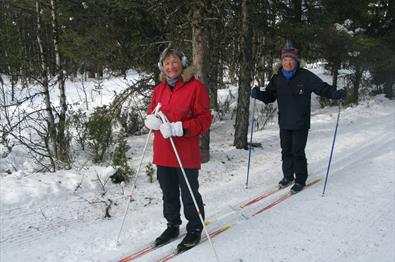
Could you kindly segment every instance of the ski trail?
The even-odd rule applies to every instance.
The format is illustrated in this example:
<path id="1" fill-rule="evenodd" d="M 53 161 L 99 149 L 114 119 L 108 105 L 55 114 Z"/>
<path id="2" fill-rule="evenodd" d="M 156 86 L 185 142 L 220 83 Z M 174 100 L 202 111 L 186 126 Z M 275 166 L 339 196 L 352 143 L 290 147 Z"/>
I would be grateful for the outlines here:
<path id="1" fill-rule="evenodd" d="M 50 201 L 43 203 L 36 203 L 15 207 L 8 209 L 2 209 L 0 213 L 2 221 L 0 248 L 4 250 L 29 246 L 34 242 L 47 239 L 51 236 L 55 236 L 64 232 L 69 228 L 79 224 L 83 221 L 91 223 L 98 220 L 103 219 L 104 204 L 99 202 L 88 204 L 86 200 L 81 200 L 79 196 L 71 196 L 75 199 L 66 198 L 62 202 L 71 204 L 69 205 L 61 205 L 55 204 Z M 23 224 L 13 222 L 18 216 L 23 216 L 26 218 Z M 86 205 L 74 205 L 73 202 L 86 202 Z M 69 207 L 79 206 L 79 209 Z"/>
<path id="2" fill-rule="evenodd" d="M 394 138 L 382 135 L 372 139 L 367 138 L 365 144 L 360 143 L 349 149 L 354 153 L 346 152 L 338 157 L 337 168 L 333 170 L 329 183 L 330 187 L 325 197 L 321 197 L 321 187 L 313 187 L 309 190 L 305 190 L 264 213 L 254 219 L 249 219 L 237 224 L 233 229 L 216 239 L 216 247 L 219 252 L 220 259 L 224 261 L 235 261 L 234 253 L 240 253 L 239 248 L 243 248 L 241 261 L 256 261 L 256 257 L 261 257 L 262 261 L 294 261 L 293 257 L 298 257 L 300 261 L 328 262 L 333 261 L 343 262 L 354 261 L 378 261 L 391 262 L 395 254 L 383 254 L 383 250 L 393 250 L 394 208 L 393 202 L 394 196 L 394 162 L 389 166 L 385 159 L 394 159 Z M 206 251 L 207 246 L 202 245 L 193 249 L 187 254 L 178 257 L 173 261 L 210 261 L 211 257 Z M 325 255 L 321 252 L 325 248 Z M 308 219 L 303 221 L 307 214 Z"/>
<path id="3" fill-rule="evenodd" d="M 271 128 L 253 136 L 264 146 L 255 150 L 256 161 L 252 163 L 253 170 L 248 191 L 244 187 L 248 151 L 234 149 L 230 144 L 231 132 L 218 131 L 213 140 L 214 149 L 210 168 L 203 167 L 201 181 L 207 217 L 214 220 L 209 229 L 228 224 L 236 224 L 232 229 L 215 239 L 214 244 L 222 261 L 256 261 L 258 253 L 263 261 L 295 261 L 293 257 L 313 262 L 352 261 L 366 262 L 370 261 L 391 262 L 395 254 L 388 254 L 388 250 L 393 250 L 394 214 L 394 164 L 387 161 L 395 159 L 394 108 L 381 108 L 378 112 L 374 106 L 366 109 L 367 114 L 362 115 L 360 108 L 342 111 L 325 198 L 321 197 L 323 182 L 305 190 L 256 217 L 247 219 L 253 211 L 266 205 L 286 191 L 281 191 L 240 211 L 239 205 L 252 198 L 276 186 L 281 177 L 281 159 L 278 130 Z M 60 197 L 54 194 L 55 198 L 0 209 L 1 228 L 0 240 L 1 258 L 7 261 L 107 261 L 125 251 L 134 249 L 139 243 L 154 239 L 162 228 L 160 192 L 149 189 L 137 191 L 132 214 L 128 216 L 129 227 L 122 237 L 122 242 L 130 241 L 119 250 L 108 246 L 113 239 L 112 231 L 120 216 L 114 216 L 112 220 L 103 219 L 104 203 L 87 203 L 94 198 L 91 193 Z M 310 173 L 308 181 L 325 177 L 337 114 L 325 112 L 314 119 L 306 152 L 311 151 L 314 155 L 308 156 Z M 176 261 L 213 261 L 209 245 L 203 244 L 178 257 Z M 149 257 L 143 257 L 137 261 L 152 261 L 163 253 L 174 248 L 178 241 Z M 143 198 L 148 191 L 154 202 L 154 207 L 143 209 Z M 123 214 L 123 206 L 119 205 L 113 214 Z M 241 255 L 235 256 L 231 249 L 242 249 Z M 326 255 L 322 256 L 322 249 L 326 249 Z M 115 199 L 114 192 L 110 199 Z"/>
<path id="4" fill-rule="evenodd" d="M 331 165 L 330 174 L 335 173 L 347 166 L 351 164 L 368 158 L 372 153 L 380 150 L 384 146 L 389 143 L 394 145 L 394 137 L 388 138 L 387 134 L 383 134 L 371 140 L 367 143 L 361 143 L 357 145 L 354 145 L 346 151 L 336 152 L 336 146 L 335 144 L 334 154 Z M 327 167 L 329 156 L 328 159 L 323 159 L 320 161 L 311 164 L 314 168 L 311 168 L 313 174 L 326 174 Z M 319 168 L 315 167 L 319 165 Z"/>
<path id="5" fill-rule="evenodd" d="M 387 147 L 394 144 L 394 137 L 388 137 L 388 133 L 383 131 L 377 132 L 372 131 L 374 123 L 366 123 L 366 128 L 370 127 L 372 129 L 367 129 L 369 135 L 363 135 L 358 143 L 348 145 L 347 150 L 341 147 L 335 145 L 334 157 L 331 164 L 330 175 L 328 186 L 329 194 L 331 194 L 332 180 L 336 180 L 343 172 L 351 169 L 356 165 L 363 163 L 372 156 L 379 155 Z M 245 210 L 240 211 L 237 207 L 240 201 L 237 204 L 224 206 L 218 211 L 211 214 L 219 225 L 234 224 L 238 225 L 249 222 L 245 222 L 255 210 L 265 205 L 269 202 L 278 197 L 279 193 L 276 193 L 271 196 L 258 203 L 255 207 L 250 207 Z M 328 156 L 312 163 L 310 170 L 312 175 L 308 176 L 310 181 L 319 177 L 324 178 L 326 173 L 329 155 Z M 165 252 L 163 249 L 140 261 L 149 261 L 157 257 L 156 253 L 165 253 L 174 248 L 176 244 L 171 247 L 167 246 Z M 366 221 L 375 221 L 383 215 L 377 214 L 365 215 Z M 344 125 L 344 133 L 340 132 L 338 138 L 347 139 L 349 126 Z M 394 122 L 391 118 L 385 117 L 388 128 L 392 127 Z M 270 216 L 269 213 L 276 213 L 280 209 L 274 208 L 265 212 L 266 216 Z M 323 184 L 322 183 L 314 187 L 314 191 L 320 192 Z M 359 230 L 354 231 L 355 238 L 362 234 Z M 301 201 L 303 193 L 294 197 Z M 383 119 L 379 119 L 372 122 L 378 123 L 383 121 Z M 327 147 L 328 153 L 330 149 L 330 143 Z M 278 205 L 281 206 L 283 202 Z"/>

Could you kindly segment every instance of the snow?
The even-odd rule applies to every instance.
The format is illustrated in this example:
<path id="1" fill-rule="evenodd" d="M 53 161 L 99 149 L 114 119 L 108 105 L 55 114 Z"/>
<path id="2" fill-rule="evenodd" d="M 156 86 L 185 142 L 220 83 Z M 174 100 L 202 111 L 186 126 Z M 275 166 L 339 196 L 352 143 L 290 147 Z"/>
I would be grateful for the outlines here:
<path id="1" fill-rule="evenodd" d="M 337 106 L 320 109 L 317 102 L 313 102 L 312 123 L 306 150 L 309 167 L 309 182 L 320 177 L 321 182 L 306 189 L 256 216 L 251 215 L 289 191 L 286 189 L 243 209 L 238 207 L 255 196 L 273 189 L 281 178 L 281 160 L 277 121 L 273 120 L 262 130 L 254 132 L 253 142 L 262 143 L 262 147 L 255 148 L 252 154 L 251 169 L 248 188 L 245 187 L 248 151 L 233 148 L 234 121 L 227 115 L 223 120 L 216 120 L 211 127 L 211 161 L 203 165 L 200 173 L 200 190 L 206 207 L 206 218 L 213 222 L 207 226 L 209 231 L 221 226 L 232 225 L 230 229 L 212 239 L 220 261 L 339 261 L 369 261 L 391 262 L 395 260 L 394 248 L 395 194 L 394 182 L 395 166 L 395 104 L 381 95 L 361 102 L 358 106 L 342 107 L 336 142 L 325 196 L 322 192 L 338 111 Z M 152 147 L 150 142 L 143 163 L 143 168 L 136 181 L 136 189 L 129 183 L 124 188 L 118 184 L 112 184 L 108 177 L 115 171 L 111 167 L 83 164 L 54 173 L 33 173 L 29 161 L 21 148 L 14 148 L 15 152 L 0 160 L 0 197 L 0 261 L 114 261 L 143 247 L 158 236 L 167 225 L 162 216 L 161 192 L 157 181 L 149 183 L 143 169 L 152 158 Z M 175 258 L 174 261 L 216 261 L 213 251 L 207 241 Z M 131 165 L 137 169 L 147 135 L 129 137 Z M 95 99 L 100 103 L 107 103 L 113 94 L 123 88 L 122 80 L 104 80 L 103 99 Z M 137 261 L 156 261 L 175 248 L 179 240 L 142 257 Z M 133 192 L 133 199 L 117 246 L 116 239 L 123 219 L 129 192 Z M 67 95 L 74 102 L 78 102 L 77 89 Z M 6 167 L 15 166 L 19 170 L 10 174 L 5 173 Z M 221 90 L 219 94 L 222 99 L 229 94 L 229 90 Z M 105 210 L 110 205 L 110 218 L 105 217 Z M 329 82 L 319 68 L 315 72 Z M 93 87 L 95 83 L 87 83 L 86 88 Z M 231 87 L 234 96 L 237 89 Z"/>
<path id="2" fill-rule="evenodd" d="M 381 119 L 389 122 L 378 128 L 377 123 L 371 123 L 374 128 L 356 135 L 348 114 L 344 112 L 344 121 L 338 141 L 340 145 L 336 151 L 326 195 L 321 197 L 322 183 L 307 189 L 260 215 L 244 221 L 240 221 L 233 229 L 215 238 L 215 247 L 223 261 L 239 261 L 235 258 L 240 258 L 244 261 L 394 261 L 394 128 L 393 114 Z M 180 256 L 178 261 L 211 261 L 214 257 L 207 244 L 202 244 L 184 256 Z M 325 174 L 320 165 L 312 161 L 309 169 L 321 171 L 311 175 L 310 179 L 323 176 L 315 174 Z M 353 142 L 355 137 L 366 136 L 359 142 Z M 341 141 L 348 141 L 349 145 L 343 145 Z M 370 136 L 370 141 L 366 140 Z"/>

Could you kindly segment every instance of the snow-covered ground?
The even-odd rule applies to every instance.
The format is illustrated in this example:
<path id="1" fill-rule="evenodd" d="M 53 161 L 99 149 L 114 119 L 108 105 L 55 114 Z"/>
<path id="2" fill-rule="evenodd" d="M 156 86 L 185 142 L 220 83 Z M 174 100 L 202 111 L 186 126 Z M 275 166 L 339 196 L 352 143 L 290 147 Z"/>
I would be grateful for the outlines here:
<path id="1" fill-rule="evenodd" d="M 233 120 L 216 121 L 211 128 L 211 161 L 203 165 L 200 175 L 200 190 L 205 203 L 206 219 L 213 221 L 208 227 L 209 231 L 225 224 L 233 226 L 212 240 L 220 261 L 369 261 L 391 262 L 395 260 L 394 248 L 395 194 L 394 180 L 395 168 L 395 103 L 379 95 L 354 107 L 343 107 L 325 197 L 321 195 L 330 153 L 337 114 L 337 107 L 320 109 L 315 105 L 312 112 L 312 125 L 306 150 L 309 164 L 309 181 L 322 177 L 321 182 L 314 185 L 256 216 L 251 215 L 288 191 L 283 190 L 244 209 L 238 208 L 241 204 L 254 197 L 275 187 L 281 176 L 281 159 L 277 123 L 274 119 L 265 129 L 254 133 L 254 142 L 262 143 L 262 147 L 253 149 L 249 186 L 245 188 L 246 171 L 248 151 L 233 148 Z M 120 238 L 120 246 L 115 244 L 127 203 L 127 195 L 132 189 L 130 183 L 123 188 L 106 180 L 113 171 L 111 167 L 84 165 L 78 168 L 54 173 L 28 173 L 28 169 L 0 176 L 0 261 L 114 261 L 144 246 L 157 237 L 166 226 L 166 222 L 162 217 L 162 204 L 160 188 L 156 180 L 151 184 L 143 172 L 139 175 L 133 197 Z M 215 261 L 215 256 L 207 241 L 195 248 L 175 258 L 174 261 Z M 136 169 L 140 159 L 146 136 L 129 137 L 131 163 Z M 156 261 L 175 248 L 179 240 L 142 257 L 137 261 Z M 152 149 L 149 145 L 143 166 L 151 160 Z M 110 204 L 109 217 L 105 218 L 105 210 Z M 0 164 L 4 164 L 13 159 L 1 159 Z"/>

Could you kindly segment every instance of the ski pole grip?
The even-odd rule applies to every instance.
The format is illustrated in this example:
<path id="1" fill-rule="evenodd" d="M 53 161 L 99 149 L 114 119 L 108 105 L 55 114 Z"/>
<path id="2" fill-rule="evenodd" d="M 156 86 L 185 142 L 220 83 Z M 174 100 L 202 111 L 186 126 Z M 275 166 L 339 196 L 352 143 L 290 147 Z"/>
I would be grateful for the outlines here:
<path id="1" fill-rule="evenodd" d="M 167 118 L 163 113 L 164 112 L 160 111 L 157 113 L 161 119 L 163 123 L 168 123 L 168 119 Z"/>
<path id="2" fill-rule="evenodd" d="M 154 115 L 158 115 L 156 114 L 158 113 L 161 106 L 161 103 L 158 103 L 154 110 Z"/>

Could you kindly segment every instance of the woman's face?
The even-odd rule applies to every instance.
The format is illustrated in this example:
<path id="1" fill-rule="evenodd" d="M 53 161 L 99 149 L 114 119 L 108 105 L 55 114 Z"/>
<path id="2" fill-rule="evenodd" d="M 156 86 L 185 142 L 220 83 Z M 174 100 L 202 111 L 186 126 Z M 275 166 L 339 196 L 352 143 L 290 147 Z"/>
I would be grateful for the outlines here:
<path id="1" fill-rule="evenodd" d="M 292 71 L 294 70 L 296 66 L 296 62 L 295 59 L 294 59 L 290 57 L 284 57 L 282 60 L 282 64 L 283 68 L 287 71 Z"/>
<path id="2" fill-rule="evenodd" d="M 171 54 L 163 60 L 163 68 L 165 75 L 169 78 L 175 78 L 181 75 L 183 69 L 182 64 L 180 59 L 177 55 Z"/>

